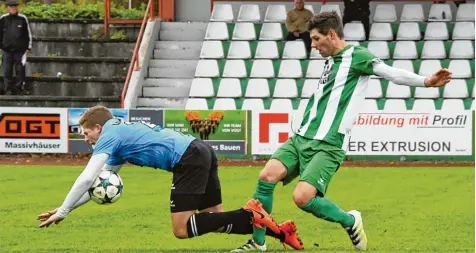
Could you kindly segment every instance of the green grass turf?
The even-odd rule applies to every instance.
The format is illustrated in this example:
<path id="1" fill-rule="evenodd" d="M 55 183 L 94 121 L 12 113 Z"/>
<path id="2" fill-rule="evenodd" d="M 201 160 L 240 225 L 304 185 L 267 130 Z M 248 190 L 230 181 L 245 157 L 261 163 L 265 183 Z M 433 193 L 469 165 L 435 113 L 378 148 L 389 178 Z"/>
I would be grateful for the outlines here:
<path id="1" fill-rule="evenodd" d="M 0 252 L 141 252 L 226 252 L 246 242 L 248 236 L 210 234 L 197 238 L 181 240 L 175 239 L 171 231 L 169 207 L 169 190 L 171 183 L 171 173 L 130 166 L 123 168 L 120 173 L 125 185 L 124 194 L 117 203 L 107 206 L 101 206 L 91 202 L 74 211 L 60 225 L 53 225 L 46 229 L 38 229 L 37 215 L 60 205 L 82 167 L 60 166 L 0 166 L 0 246 Z M 474 252 L 474 209 L 474 168 L 453 168 L 341 168 L 330 185 L 327 197 L 333 200 L 346 210 L 357 208 L 363 213 L 365 227 L 369 240 L 369 252 Z M 307 252 L 355 252 L 346 234 L 339 225 L 322 221 L 300 210 L 293 204 L 292 197 L 293 184 L 283 188 L 280 183 L 276 189 L 273 214 L 278 222 L 291 218 L 297 223 L 299 232 L 303 239 Z M 253 193 L 260 167 L 221 167 L 220 172 L 225 210 L 241 208 Z M 269 238 L 268 243 L 269 251 L 285 251 L 276 240 Z"/>

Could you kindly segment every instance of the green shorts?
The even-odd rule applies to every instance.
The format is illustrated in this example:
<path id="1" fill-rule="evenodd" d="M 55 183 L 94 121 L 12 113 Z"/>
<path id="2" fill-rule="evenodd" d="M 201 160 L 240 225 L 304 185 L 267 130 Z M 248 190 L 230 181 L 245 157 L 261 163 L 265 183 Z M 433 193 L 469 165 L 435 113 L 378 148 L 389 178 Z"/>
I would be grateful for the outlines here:
<path id="1" fill-rule="evenodd" d="M 318 195 L 323 197 L 333 176 L 340 166 L 345 157 L 345 153 L 341 148 L 320 140 L 309 139 L 298 135 L 295 135 L 290 138 L 272 155 L 271 159 L 276 159 L 282 162 L 287 167 L 287 174 L 282 183 L 285 185 L 291 182 L 299 175 L 300 177 L 300 181 L 306 181 L 315 187 L 318 191 Z"/>

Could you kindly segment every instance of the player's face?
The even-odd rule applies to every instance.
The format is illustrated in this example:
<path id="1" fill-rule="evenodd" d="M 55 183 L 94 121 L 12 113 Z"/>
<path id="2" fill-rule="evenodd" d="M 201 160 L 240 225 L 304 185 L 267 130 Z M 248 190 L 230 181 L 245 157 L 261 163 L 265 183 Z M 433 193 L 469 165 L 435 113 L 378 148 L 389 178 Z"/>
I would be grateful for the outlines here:
<path id="1" fill-rule="evenodd" d="M 335 50 L 335 33 L 333 30 L 329 30 L 328 34 L 323 34 L 318 31 L 317 29 L 313 29 L 310 33 L 310 38 L 311 36 L 312 42 L 311 47 L 316 49 L 323 57 L 327 57 L 332 55 Z"/>
<path id="2" fill-rule="evenodd" d="M 86 142 L 91 145 L 95 145 L 98 139 L 101 132 L 102 127 L 99 125 L 94 126 L 96 127 L 90 128 L 85 128 L 83 129 L 84 137 L 85 142 Z"/>

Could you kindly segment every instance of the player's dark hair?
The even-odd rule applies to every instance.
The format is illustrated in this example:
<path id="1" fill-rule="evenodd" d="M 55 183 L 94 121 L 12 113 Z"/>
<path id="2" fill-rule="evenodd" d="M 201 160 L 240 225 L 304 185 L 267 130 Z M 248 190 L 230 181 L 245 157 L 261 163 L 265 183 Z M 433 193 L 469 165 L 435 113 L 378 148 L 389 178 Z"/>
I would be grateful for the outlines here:
<path id="1" fill-rule="evenodd" d="M 80 117 L 79 123 L 83 128 L 87 128 L 91 129 L 98 124 L 102 126 L 110 119 L 113 119 L 113 115 L 109 109 L 103 106 L 95 106 L 90 108 Z"/>
<path id="2" fill-rule="evenodd" d="M 338 15 L 336 11 L 332 11 L 330 12 L 323 12 L 313 16 L 313 18 L 308 22 L 307 27 L 309 32 L 314 29 L 317 29 L 318 32 L 324 35 L 328 34 L 329 30 L 334 30 L 339 38 L 342 39 L 344 38 L 343 26 L 341 17 Z"/>

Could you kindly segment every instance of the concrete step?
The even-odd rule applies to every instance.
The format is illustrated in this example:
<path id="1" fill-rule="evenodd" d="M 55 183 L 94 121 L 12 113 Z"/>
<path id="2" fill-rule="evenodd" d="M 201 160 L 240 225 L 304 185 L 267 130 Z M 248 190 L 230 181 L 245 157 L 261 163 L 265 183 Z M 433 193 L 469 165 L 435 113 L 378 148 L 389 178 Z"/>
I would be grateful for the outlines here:
<path id="1" fill-rule="evenodd" d="M 156 98 L 184 98 L 188 97 L 190 89 L 190 87 L 143 87 L 143 96 L 141 97 Z"/>
<path id="2" fill-rule="evenodd" d="M 182 86 L 190 88 L 192 83 L 193 79 L 179 79 L 159 78 L 147 78 L 144 84 L 144 87 L 182 87 Z"/>
<path id="3" fill-rule="evenodd" d="M 73 37 L 90 38 L 94 37 L 100 39 L 103 37 L 104 22 L 99 20 L 90 22 L 81 20 L 64 22 L 55 22 L 56 18 L 51 20 L 30 20 L 30 29 L 33 37 Z M 137 38 L 140 30 L 140 25 L 134 24 L 132 25 L 111 25 L 109 29 L 109 35 L 119 32 L 129 38 Z"/>
<path id="4" fill-rule="evenodd" d="M 97 57 L 131 57 L 134 49 L 135 43 L 127 42 L 98 42 L 93 40 L 89 41 L 51 41 L 39 40 L 32 42 L 32 51 L 35 56 L 50 56 L 48 57 L 64 56 Z"/>
<path id="5" fill-rule="evenodd" d="M 201 41 L 159 41 L 155 43 L 154 56 L 155 59 L 199 59 L 201 49 L 203 42 Z"/>
<path id="6" fill-rule="evenodd" d="M 139 97 L 137 107 L 140 108 L 151 108 L 156 109 L 163 108 L 180 109 L 184 109 L 187 99 L 183 98 L 182 99 L 162 98 L 147 98 Z"/>
<path id="7" fill-rule="evenodd" d="M 206 32 L 207 24 L 209 23 L 203 22 L 161 22 L 161 28 L 159 32 L 159 40 L 168 41 L 203 41 Z"/>
<path id="8" fill-rule="evenodd" d="M 86 97 L 68 96 L 27 96 L 21 95 L 23 96 L 0 96 L 0 106 L 4 106 L 31 107 L 73 107 L 88 108 L 97 105 L 103 105 L 110 108 L 120 108 L 121 105 L 120 100 L 120 96 L 114 96 L 110 97 L 106 96 Z"/>
<path id="9" fill-rule="evenodd" d="M 193 78 L 195 75 L 196 65 L 198 64 L 198 60 L 151 60 L 149 64 L 149 77 L 173 78 Z"/>

